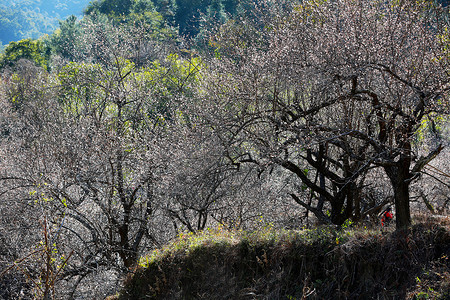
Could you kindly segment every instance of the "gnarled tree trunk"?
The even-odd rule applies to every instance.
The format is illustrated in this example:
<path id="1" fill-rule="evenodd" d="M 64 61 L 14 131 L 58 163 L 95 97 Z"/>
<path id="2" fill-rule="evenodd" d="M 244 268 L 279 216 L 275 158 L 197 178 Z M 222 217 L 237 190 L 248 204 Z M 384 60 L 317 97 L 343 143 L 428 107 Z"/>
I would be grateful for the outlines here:
<path id="1" fill-rule="evenodd" d="M 400 161 L 391 166 L 384 166 L 385 171 L 391 182 L 394 194 L 394 198 L 396 219 L 396 228 L 399 229 L 407 228 L 411 225 L 410 204 L 410 200 L 409 187 L 411 180 L 411 176 L 409 167 L 411 163 L 411 158 L 408 156 L 400 158 Z"/>

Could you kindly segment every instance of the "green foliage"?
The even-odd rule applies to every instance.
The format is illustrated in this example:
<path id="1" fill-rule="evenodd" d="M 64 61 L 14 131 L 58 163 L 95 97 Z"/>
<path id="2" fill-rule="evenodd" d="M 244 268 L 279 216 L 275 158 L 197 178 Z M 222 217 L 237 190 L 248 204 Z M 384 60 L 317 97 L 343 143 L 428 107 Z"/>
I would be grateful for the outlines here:
<path id="1" fill-rule="evenodd" d="M 0 59 L 0 70 L 6 66 L 13 67 L 15 63 L 21 59 L 25 59 L 33 61 L 36 65 L 48 70 L 50 53 L 50 48 L 43 43 L 42 41 L 38 40 L 25 39 L 17 42 L 13 42 L 9 43 Z"/>
<path id="2" fill-rule="evenodd" d="M 177 10 L 175 16 L 175 23 L 178 27 L 181 35 L 194 38 L 202 31 L 202 27 L 217 23 L 222 24 L 228 19 L 228 15 L 232 16 L 236 16 L 248 1 L 224 0 L 197 0 L 193 1 L 189 0 L 177 0 Z M 207 18 L 202 21 L 203 17 Z"/>
<path id="3" fill-rule="evenodd" d="M 91 117 L 98 122 L 101 122 L 105 127 L 113 130 L 117 130 L 117 122 L 122 122 L 121 118 L 135 120 L 127 115 L 133 114 L 134 107 L 123 106 L 119 117 L 118 103 L 115 102 L 112 95 L 120 89 L 119 84 L 130 86 L 134 86 L 136 73 L 135 66 L 132 62 L 123 59 L 118 62 L 121 74 L 130 74 L 126 79 L 121 82 L 115 81 L 116 76 L 115 72 L 98 63 L 80 63 L 72 62 L 63 67 L 58 74 L 58 78 L 61 84 L 60 99 L 67 116 L 76 118 Z M 125 128 L 121 134 L 125 133 L 131 126 L 135 128 L 139 126 L 139 118 L 135 122 L 127 121 L 122 124 Z"/>
<path id="4" fill-rule="evenodd" d="M 72 15 L 79 15 L 82 7 L 86 6 L 84 10 L 84 15 L 104 15 L 117 24 L 124 23 L 130 24 L 144 21 L 149 24 L 153 24 L 152 29 L 158 28 L 162 31 L 167 31 L 167 25 L 178 28 L 180 33 L 185 36 L 194 37 L 201 31 L 201 27 L 207 27 L 214 23 L 224 23 L 230 16 L 234 16 L 246 9 L 252 9 L 251 5 L 245 4 L 250 1 L 222 0 L 198 0 L 194 1 L 178 0 L 96 0 L 92 1 L 86 0 L 71 1 L 61 0 L 40 1 L 32 0 L 16 3 L 9 1 L 0 6 L 0 42 L 4 43 L 25 38 L 38 38 L 57 29 L 52 41 L 56 51 L 67 58 L 71 57 L 63 50 L 72 47 L 68 42 L 74 33 L 73 28 L 74 21 Z M 172 28 L 169 35 L 175 35 Z M 57 27 L 59 21 L 59 30 Z"/>
<path id="5" fill-rule="evenodd" d="M 221 24 L 225 22 L 227 19 L 227 17 L 225 13 L 225 7 L 221 0 L 212 0 L 207 10 L 207 22 L 209 18 L 209 20 L 212 20 L 208 22 L 213 22 L 213 21 L 217 22 Z"/>
<path id="6" fill-rule="evenodd" d="M 143 104 L 140 112 L 145 118 L 137 119 L 132 116 L 137 112 L 132 108 L 123 107 L 122 113 L 126 119 L 131 120 L 127 124 L 135 129 L 140 128 L 148 119 L 162 121 L 174 119 L 172 112 L 178 110 L 174 99 L 181 94 L 191 97 L 190 85 L 197 81 L 202 61 L 198 58 L 187 60 L 181 59 L 178 55 L 170 54 L 164 62 L 156 61 L 146 67 L 138 68 L 133 62 L 121 58 L 115 62 L 116 67 L 111 69 L 98 63 L 82 63 L 72 62 L 63 67 L 57 75 L 61 85 L 60 100 L 63 104 L 66 112 L 72 116 L 78 118 L 84 115 L 89 115 L 97 119 L 113 120 L 117 113 L 116 104 L 112 101 L 106 101 L 115 90 L 120 90 L 122 84 L 127 90 L 132 90 L 134 95 L 141 95 L 146 99 L 139 99 Z M 115 81 L 118 76 L 124 77 L 121 83 Z M 120 75 L 115 73 L 115 70 L 120 70 Z"/>
<path id="7" fill-rule="evenodd" d="M 99 104 L 101 104 L 101 99 L 105 97 L 105 92 L 99 87 L 106 82 L 103 76 L 104 72 L 100 64 L 77 63 L 73 62 L 64 66 L 58 74 L 58 78 L 61 84 L 62 89 L 60 95 L 60 100 L 63 104 L 66 112 L 77 118 L 83 115 L 94 115 L 98 120 L 99 116 L 97 110 Z"/>
<path id="8" fill-rule="evenodd" d="M 141 257 L 139 265 L 145 268 L 161 259 L 165 257 L 174 256 L 180 253 L 184 255 L 188 255 L 198 248 L 203 247 L 210 247 L 218 244 L 223 245 L 236 245 L 241 243 L 252 248 L 259 247 L 262 245 L 278 245 L 301 244 L 307 246 L 318 245 L 322 245 L 326 247 L 331 247 L 348 242 L 361 237 L 374 236 L 380 237 L 380 230 L 364 229 L 353 229 L 343 230 L 328 226 L 323 226 L 311 229 L 304 229 L 300 231 L 284 230 L 277 229 L 270 223 L 263 226 L 258 230 L 249 232 L 242 230 L 228 230 L 220 225 L 216 228 L 207 228 L 206 230 L 195 233 L 190 232 L 178 234 L 177 238 L 161 249 L 155 249 L 148 255 Z"/>
<path id="9" fill-rule="evenodd" d="M 176 30 L 168 25 L 163 15 L 156 11 L 153 2 L 149 0 L 138 0 L 122 2 L 120 0 L 120 5 L 113 1 L 106 0 L 98 1 L 90 2 L 90 4 L 85 11 L 85 18 L 88 16 L 97 22 L 103 23 L 108 22 L 112 22 L 114 26 L 122 26 L 124 25 L 132 27 L 140 26 L 146 28 L 148 38 L 154 41 L 164 42 L 169 44 L 176 38 Z"/>
<path id="10" fill-rule="evenodd" d="M 96 0 L 91 2 L 85 10 L 85 14 L 90 15 L 88 14 L 96 13 L 103 14 L 107 15 L 112 18 L 120 17 L 126 15 L 130 14 L 134 1 L 132 0 Z"/>
<path id="11" fill-rule="evenodd" d="M 146 29 L 149 38 L 153 41 L 157 41 L 169 44 L 176 39 L 177 34 L 175 29 L 166 25 L 163 16 L 159 13 L 153 10 L 149 10 L 141 13 L 133 11 L 126 17 L 122 18 L 122 22 L 130 24 L 142 24 Z"/>
<path id="12" fill-rule="evenodd" d="M 171 26 L 176 26 L 175 19 L 175 15 L 177 11 L 177 2 L 174 0 L 153 0 L 156 9 Z"/>
<path id="13" fill-rule="evenodd" d="M 81 36 L 81 30 L 80 25 L 77 19 L 73 14 L 65 20 L 59 22 L 59 29 L 54 32 L 50 37 L 51 45 L 55 53 L 59 54 L 63 57 L 73 60 L 75 58 L 74 54 L 76 51 L 77 45 L 76 40 Z"/>
<path id="14" fill-rule="evenodd" d="M 182 59 L 177 54 L 169 54 L 165 61 L 161 62 L 157 60 L 152 63 L 152 65 L 141 69 L 137 75 L 136 80 L 143 83 L 143 86 L 150 89 L 149 84 L 152 85 L 152 89 L 154 94 L 152 108 L 149 112 L 149 116 L 154 119 L 162 117 L 169 120 L 175 117 L 170 113 L 179 109 L 173 101 L 181 95 L 189 97 L 193 97 L 192 85 L 198 82 L 199 78 L 200 70 L 203 66 L 200 58 Z M 155 80 L 158 84 L 154 85 Z"/>
<path id="15" fill-rule="evenodd" d="M 133 22 L 145 19 L 145 16 L 152 15 L 152 13 L 155 13 L 155 6 L 151 0 L 128 0 L 124 1 L 118 0 L 95 0 L 88 5 L 84 11 L 85 15 L 106 15 L 109 19 L 114 20 L 117 24 L 122 23 Z"/>

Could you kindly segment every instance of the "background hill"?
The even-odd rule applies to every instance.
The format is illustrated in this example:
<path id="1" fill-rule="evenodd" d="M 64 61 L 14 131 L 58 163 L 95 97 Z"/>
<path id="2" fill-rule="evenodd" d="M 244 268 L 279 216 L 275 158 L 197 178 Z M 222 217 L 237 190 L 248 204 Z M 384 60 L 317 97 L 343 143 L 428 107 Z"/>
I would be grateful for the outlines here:
<path id="1" fill-rule="evenodd" d="M 48 0 L 44 1 L 40 0 L 4 0 L 0 5 L 0 40 L 1 44 L 5 45 L 10 42 L 26 38 L 31 38 L 36 39 L 45 34 L 49 34 L 58 27 L 58 20 L 64 19 L 71 15 L 81 15 L 84 9 L 88 4 L 90 0 Z"/>
<path id="2" fill-rule="evenodd" d="M 96 8 L 108 6 L 116 1 L 104 0 L 45 0 L 4 0 L 0 5 L 0 48 L 12 41 L 16 41 L 27 38 L 31 38 L 36 39 L 45 34 L 49 34 L 59 27 L 58 20 L 65 20 L 69 15 L 81 16 L 85 9 L 92 10 Z M 224 21 L 229 16 L 237 15 L 249 1 L 223 0 L 156 0 L 152 1 L 148 0 L 140 0 L 138 1 L 121 1 L 121 5 L 116 5 L 111 9 L 116 10 L 120 7 L 132 2 L 139 2 L 146 6 L 150 3 L 164 18 L 169 24 L 178 28 L 180 34 L 191 37 L 195 36 L 200 32 L 200 28 L 213 19 Z M 437 0 L 444 6 L 448 6 L 450 1 L 446 0 Z"/>

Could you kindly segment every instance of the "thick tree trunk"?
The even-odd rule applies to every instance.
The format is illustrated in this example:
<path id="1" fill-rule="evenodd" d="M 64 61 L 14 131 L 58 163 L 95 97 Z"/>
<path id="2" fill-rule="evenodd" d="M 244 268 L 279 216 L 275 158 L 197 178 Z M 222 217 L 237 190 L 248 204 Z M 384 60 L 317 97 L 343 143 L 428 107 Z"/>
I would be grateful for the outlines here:
<path id="1" fill-rule="evenodd" d="M 398 182 L 394 187 L 394 196 L 396 215 L 396 229 L 403 229 L 409 227 L 411 224 L 410 206 L 409 187 L 409 183 L 405 182 L 405 179 Z"/>
<path id="2" fill-rule="evenodd" d="M 405 229 L 411 225 L 410 204 L 409 188 L 410 180 L 410 174 L 409 169 L 410 163 L 409 159 L 404 159 L 395 164 L 395 166 L 385 167 L 385 171 L 390 179 L 393 189 L 394 193 L 395 210 L 396 224 L 396 229 Z"/>

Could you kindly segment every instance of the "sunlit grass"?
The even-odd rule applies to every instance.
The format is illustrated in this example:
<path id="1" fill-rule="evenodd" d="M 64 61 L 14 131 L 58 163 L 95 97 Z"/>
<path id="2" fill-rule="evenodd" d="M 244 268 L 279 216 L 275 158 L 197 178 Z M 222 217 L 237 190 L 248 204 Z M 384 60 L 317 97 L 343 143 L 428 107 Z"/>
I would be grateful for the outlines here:
<path id="1" fill-rule="evenodd" d="M 350 227 L 320 226 L 312 229 L 290 230 L 274 228 L 273 224 L 269 223 L 257 230 L 252 231 L 236 230 L 229 230 L 221 226 L 214 228 L 207 228 L 206 230 L 195 233 L 189 232 L 182 232 L 172 241 L 162 248 L 153 250 L 152 252 L 140 258 L 139 262 L 139 266 L 145 268 L 152 264 L 165 258 L 180 255 L 188 255 L 197 249 L 204 247 L 237 245 L 243 243 L 254 247 L 260 245 L 269 245 L 273 247 L 279 247 L 281 249 L 295 245 L 312 245 L 321 244 L 329 246 L 340 246 L 362 238 L 373 238 L 378 239 L 382 237 L 382 231 L 380 228 Z"/>
<path id="2" fill-rule="evenodd" d="M 231 245 L 236 244 L 239 242 L 242 231 L 235 231 L 225 230 L 222 225 L 215 228 L 211 228 L 195 233 L 195 234 L 191 232 L 178 234 L 177 238 L 169 243 L 161 249 L 155 249 L 149 254 L 140 258 L 139 262 L 139 266 L 146 268 L 151 264 L 165 257 L 181 254 L 187 255 L 196 249 L 203 247 L 207 247 L 221 245 Z"/>

